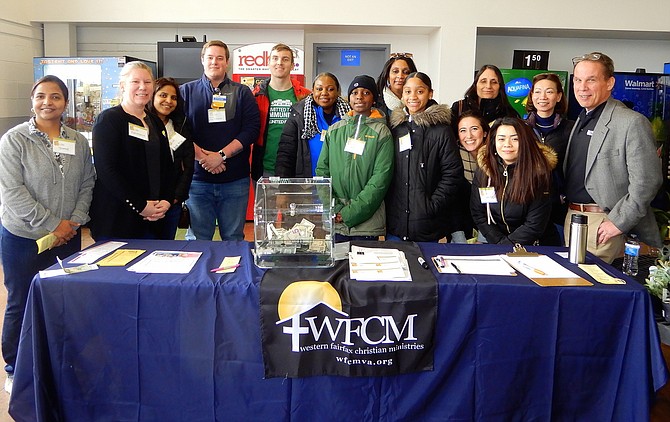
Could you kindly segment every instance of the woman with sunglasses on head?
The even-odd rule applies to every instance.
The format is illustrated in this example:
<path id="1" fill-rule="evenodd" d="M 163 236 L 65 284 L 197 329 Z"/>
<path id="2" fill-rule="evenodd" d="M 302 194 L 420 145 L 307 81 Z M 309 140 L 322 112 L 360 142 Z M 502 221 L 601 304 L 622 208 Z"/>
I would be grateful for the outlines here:
<path id="1" fill-rule="evenodd" d="M 315 170 L 321 150 L 326 132 L 331 125 L 341 120 L 351 109 L 349 103 L 341 97 L 341 86 L 336 76 L 326 71 L 316 76 L 313 84 L 312 93 L 291 107 L 289 117 L 284 125 L 280 139 L 275 166 L 276 175 L 280 177 L 289 177 L 310 178 L 315 175 Z"/>
<path id="2" fill-rule="evenodd" d="M 463 112 L 471 110 L 479 112 L 484 118 L 489 125 L 496 119 L 502 117 L 520 117 L 514 109 L 509 103 L 504 87 L 504 82 L 502 74 L 499 68 L 490 64 L 481 67 L 477 73 L 472 84 L 466 91 L 463 99 L 455 102 L 452 106 L 452 114 L 456 120 Z"/>
<path id="3" fill-rule="evenodd" d="M 551 172 L 557 162 L 556 153 L 548 146 L 537 142 L 531 129 L 519 118 L 505 117 L 496 120 L 491 128 L 487 143 L 480 150 L 478 154 L 479 167 L 473 180 L 470 206 L 473 219 L 478 229 L 485 237 L 489 243 L 500 244 L 545 245 L 560 246 L 560 238 L 554 225 L 550 223 L 551 205 L 550 191 L 551 187 Z"/>
<path id="4" fill-rule="evenodd" d="M 455 215 L 455 201 L 459 188 L 463 182 L 463 169 L 450 125 L 451 112 L 448 106 L 439 104 L 432 99 L 433 91 L 430 78 L 422 72 L 413 72 L 405 80 L 402 97 L 405 107 L 395 109 L 390 119 L 394 141 L 395 159 L 393 178 L 386 199 L 387 231 L 386 240 L 429 241 L 437 241 L 446 236 L 450 236 L 458 219 Z"/>
<path id="5" fill-rule="evenodd" d="M 413 54 L 409 53 L 392 53 L 383 68 L 377 80 L 377 88 L 379 95 L 376 107 L 386 115 L 388 122 L 394 109 L 403 107 L 402 96 L 402 92 L 405 80 L 409 74 L 418 71 L 413 60 Z"/>
<path id="6" fill-rule="evenodd" d="M 159 117 L 165 126 L 173 161 L 173 170 L 176 180 L 175 195 L 170 208 L 166 213 L 162 222 L 164 230 L 160 237 L 164 239 L 174 239 L 181 214 L 183 203 L 188 197 L 190 187 L 193 176 L 195 156 L 190 127 L 183 111 L 183 100 L 180 95 L 178 83 L 172 78 L 162 78 L 155 80 L 153 99 L 147 106 L 147 110 Z"/>
<path id="7" fill-rule="evenodd" d="M 526 121 L 541 142 L 552 147 L 557 154 L 558 163 L 552 173 L 552 181 L 553 185 L 552 196 L 553 205 L 551 221 L 560 227 L 559 233 L 561 233 L 567 211 L 567 203 L 561 199 L 564 181 L 563 166 L 568 140 L 575 122 L 567 119 L 567 99 L 560 80 L 556 74 L 550 73 L 542 73 L 534 77 L 526 106 L 528 113 Z"/>
<path id="8" fill-rule="evenodd" d="M 4 388 L 11 393 L 13 375 L 17 353 L 22 322 L 31 282 L 36 273 L 56 263 L 57 257 L 65 258 L 81 250 L 81 235 L 79 227 L 89 221 L 89 211 L 95 179 L 95 174 L 88 141 L 83 135 L 65 126 L 61 120 L 68 102 L 68 88 L 57 76 L 47 75 L 37 81 L 32 88 L 30 98 L 34 115 L 30 120 L 11 129 L 2 136 L 0 154 L 0 232 L 4 283 L 7 290 L 7 302 L 2 333 L 2 352 L 8 377 Z M 46 250 L 38 253 L 38 239 L 42 239 Z"/>

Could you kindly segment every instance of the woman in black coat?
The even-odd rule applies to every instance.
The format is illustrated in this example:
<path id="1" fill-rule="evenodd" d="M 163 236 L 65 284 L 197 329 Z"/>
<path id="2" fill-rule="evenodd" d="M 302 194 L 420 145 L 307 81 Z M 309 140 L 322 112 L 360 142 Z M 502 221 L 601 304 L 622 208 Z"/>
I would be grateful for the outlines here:
<path id="1" fill-rule="evenodd" d="M 456 220 L 454 203 L 459 187 L 463 181 L 463 167 L 450 125 L 451 112 L 448 106 L 439 104 L 432 100 L 433 93 L 430 78 L 420 71 L 408 75 L 403 88 L 403 96 L 404 108 L 396 108 L 391 115 L 391 124 L 395 147 L 395 159 L 394 176 L 385 200 L 387 215 L 387 240 L 436 241 L 451 234 Z"/>
<path id="2" fill-rule="evenodd" d="M 122 70 L 120 84 L 122 95 L 121 105 L 102 111 L 92 129 L 94 162 L 97 176 L 91 208 L 91 235 L 96 240 L 115 238 L 160 238 L 162 231 L 161 222 L 175 197 L 175 183 L 171 156 L 165 127 L 158 117 L 145 111 L 146 104 L 151 101 L 153 90 L 153 80 L 151 69 L 142 62 L 128 62 Z"/>
<path id="3" fill-rule="evenodd" d="M 560 238 L 554 225 L 550 223 L 551 205 L 551 172 L 557 162 L 556 153 L 549 147 L 536 141 L 531 129 L 521 119 L 505 117 L 497 120 L 492 127 L 486 145 L 479 150 L 478 157 L 479 168 L 473 180 L 470 206 L 473 219 L 478 229 L 490 243 L 498 244 L 547 245 L 560 246 Z"/>
<path id="4" fill-rule="evenodd" d="M 155 83 L 153 99 L 147 106 L 148 110 L 160 118 L 165 126 L 173 160 L 172 167 L 176 183 L 175 196 L 163 221 L 164 231 L 160 238 L 167 239 L 174 239 L 175 237 L 184 201 L 188 199 L 191 182 L 193 177 L 195 153 L 190 128 L 183 111 L 183 101 L 180 94 L 178 83 L 172 78 L 158 78 Z"/>

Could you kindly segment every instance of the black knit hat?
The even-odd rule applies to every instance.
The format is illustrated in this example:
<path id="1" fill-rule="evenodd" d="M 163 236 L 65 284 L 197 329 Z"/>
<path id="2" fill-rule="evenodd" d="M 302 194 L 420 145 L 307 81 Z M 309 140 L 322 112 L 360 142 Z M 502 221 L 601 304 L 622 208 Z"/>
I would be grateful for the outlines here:
<path id="1" fill-rule="evenodd" d="M 378 94 L 376 83 L 374 79 L 370 76 L 366 75 L 360 75 L 355 77 L 349 86 L 348 91 L 347 98 L 349 98 L 353 90 L 360 87 L 368 89 L 372 93 L 376 102 Z"/>

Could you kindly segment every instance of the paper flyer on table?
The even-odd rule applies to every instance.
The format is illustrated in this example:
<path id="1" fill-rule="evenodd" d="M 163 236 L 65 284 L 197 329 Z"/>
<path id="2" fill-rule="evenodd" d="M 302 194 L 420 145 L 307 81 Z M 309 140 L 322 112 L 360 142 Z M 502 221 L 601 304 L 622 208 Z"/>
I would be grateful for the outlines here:
<path id="1" fill-rule="evenodd" d="M 222 274 L 231 273 L 235 272 L 240 265 L 241 256 L 226 256 L 222 261 L 218 268 L 211 270 L 217 274 Z"/>
<path id="2" fill-rule="evenodd" d="M 498 255 L 470 256 L 459 256 L 437 255 L 432 260 L 439 273 L 454 274 L 493 275 L 512 276 L 517 275 L 515 269 L 508 264 Z"/>
<path id="3" fill-rule="evenodd" d="M 94 264 L 85 264 L 74 267 L 61 268 L 53 270 L 43 270 L 39 271 L 39 276 L 43 279 L 57 276 L 80 273 L 88 271 L 97 270 L 98 266 Z"/>
<path id="4" fill-rule="evenodd" d="M 168 251 L 155 251 L 127 269 L 130 271 L 140 273 L 163 273 L 184 274 L 189 273 L 203 252 Z"/>
<path id="5" fill-rule="evenodd" d="M 89 248 L 81 252 L 76 258 L 72 259 L 69 263 L 78 264 L 90 264 L 97 261 L 104 256 L 128 243 L 126 242 L 110 241 L 100 245 Z"/>
<path id="6" fill-rule="evenodd" d="M 602 284 L 626 284 L 625 280 L 620 278 L 614 277 L 608 274 L 601 268 L 596 264 L 579 264 L 578 267 L 584 271 L 596 281 Z"/>
<path id="7" fill-rule="evenodd" d="M 411 274 L 409 270 L 409 265 L 403 252 L 397 249 L 375 248 L 366 248 L 353 245 L 349 256 L 350 278 L 361 281 L 375 281 L 379 280 L 390 281 L 411 281 Z"/>
<path id="8" fill-rule="evenodd" d="M 102 266 L 124 266 L 144 253 L 147 250 L 135 249 L 118 249 L 111 254 L 97 262 L 97 265 Z"/>
<path id="9" fill-rule="evenodd" d="M 579 276 L 552 259 L 548 256 L 544 255 L 532 256 L 513 256 L 501 255 L 501 258 L 507 262 L 528 278 L 532 279 L 545 278 L 580 278 Z"/>

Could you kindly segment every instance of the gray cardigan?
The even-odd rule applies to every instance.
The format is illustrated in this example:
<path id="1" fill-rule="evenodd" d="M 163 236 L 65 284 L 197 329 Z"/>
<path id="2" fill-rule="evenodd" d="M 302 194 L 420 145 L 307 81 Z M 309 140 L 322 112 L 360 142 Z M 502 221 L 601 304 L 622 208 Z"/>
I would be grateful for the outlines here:
<path id="1" fill-rule="evenodd" d="M 88 213 L 95 181 L 95 175 L 90 148 L 88 142 L 83 135 L 65 126 L 61 127 L 61 138 L 76 140 L 75 155 L 60 154 L 64 169 L 62 175 L 53 153 L 38 132 L 32 131 L 30 122 L 25 122 L 9 130 L 0 140 L 0 221 L 7 230 L 17 236 L 33 239 L 39 239 L 57 228 L 61 220 L 66 219 L 82 224 L 89 221 Z"/>

